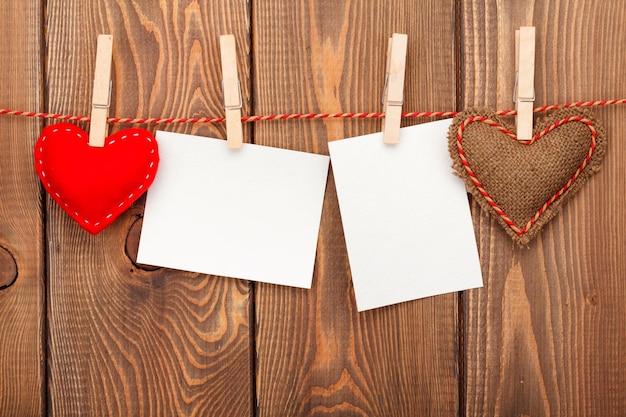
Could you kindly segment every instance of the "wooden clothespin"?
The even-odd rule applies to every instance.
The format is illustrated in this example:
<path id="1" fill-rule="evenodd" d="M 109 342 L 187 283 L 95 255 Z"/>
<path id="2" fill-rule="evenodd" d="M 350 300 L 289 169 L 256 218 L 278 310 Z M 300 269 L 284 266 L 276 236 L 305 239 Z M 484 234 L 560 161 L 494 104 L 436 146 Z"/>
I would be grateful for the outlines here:
<path id="1" fill-rule="evenodd" d="M 403 101 L 404 99 L 404 85 L 408 36 L 405 34 L 400 34 L 394 33 L 388 42 L 387 59 L 387 65 L 383 95 L 383 110 L 385 114 L 382 127 L 383 135 L 383 140 L 385 144 L 395 144 L 399 142 L 400 125 Z"/>
<path id="2" fill-rule="evenodd" d="M 112 86 L 111 81 L 112 47 L 112 35 L 102 34 L 98 36 L 92 99 L 91 124 L 89 135 L 89 146 L 96 147 L 103 147 L 107 133 L 107 121 L 111 100 L 111 90 Z"/>
<path id="3" fill-rule="evenodd" d="M 223 97 L 225 111 L 226 125 L 227 141 L 229 149 L 238 149 L 242 147 L 243 141 L 243 135 L 241 117 L 242 99 L 241 86 L 238 76 L 235 37 L 232 35 L 221 35 L 220 40 L 222 71 Z"/>
<path id="4" fill-rule="evenodd" d="M 515 31 L 515 68 L 516 66 L 514 94 L 513 99 L 516 105 L 517 114 L 516 119 L 516 132 L 518 140 L 531 140 L 533 132 L 533 104 L 535 100 L 534 78 L 535 66 L 535 27 L 523 27 Z"/>

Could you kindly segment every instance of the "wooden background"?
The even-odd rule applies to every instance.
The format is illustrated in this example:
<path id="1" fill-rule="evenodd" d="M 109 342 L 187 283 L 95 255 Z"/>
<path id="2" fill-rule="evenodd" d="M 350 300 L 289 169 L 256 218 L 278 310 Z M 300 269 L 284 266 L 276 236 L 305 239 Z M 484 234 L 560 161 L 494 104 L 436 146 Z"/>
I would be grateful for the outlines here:
<path id="1" fill-rule="evenodd" d="M 595 109 L 607 130 L 609 149 L 602 169 L 526 249 L 516 248 L 498 225 L 471 203 L 486 287 L 357 313 L 332 173 L 327 186 L 312 290 L 303 290 L 142 266 L 134 263 L 143 209 L 143 199 L 95 238 L 82 230 L 43 193 L 34 171 L 32 147 L 44 124 L 38 120 L 0 115 L 0 416 L 623 416 L 626 408 L 626 180 L 626 107 Z M 213 116 L 222 114 L 219 54 L 219 34 L 235 33 L 245 114 L 300 112 L 380 111 L 387 39 L 392 32 L 409 33 L 405 111 L 454 110 L 476 105 L 508 110 L 512 106 L 514 29 L 524 24 L 537 26 L 536 105 L 626 97 L 623 69 L 626 65 L 626 2 L 611 0 L 569 0 L 517 1 L 489 0 L 292 1 L 200 0 L 163 1 L 133 0 L 45 0 L 1 3 L 0 17 L 0 107 L 83 115 L 89 113 L 97 33 L 114 34 L 112 115 L 126 117 Z M 245 126 L 246 142 L 327 154 L 327 141 L 380 130 L 380 120 L 264 122 Z M 208 136 L 224 137 L 223 125 L 183 125 L 162 128 Z"/>

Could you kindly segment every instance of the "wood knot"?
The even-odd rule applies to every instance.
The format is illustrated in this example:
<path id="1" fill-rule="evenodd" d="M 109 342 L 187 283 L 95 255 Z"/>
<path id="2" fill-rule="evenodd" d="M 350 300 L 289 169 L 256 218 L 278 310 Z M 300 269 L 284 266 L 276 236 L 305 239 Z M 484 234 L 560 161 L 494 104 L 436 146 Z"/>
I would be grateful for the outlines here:
<path id="1" fill-rule="evenodd" d="M 130 227 L 126 238 L 125 247 L 125 252 L 127 256 L 134 266 L 139 269 L 146 271 L 154 271 L 160 269 L 160 267 L 153 266 L 137 263 L 137 257 L 139 241 L 143 220 L 141 217 L 136 219 Z"/>
<path id="2" fill-rule="evenodd" d="M 586 302 L 588 305 L 595 306 L 598 304 L 598 297 L 596 293 L 594 292 L 586 297 Z"/>
<path id="3" fill-rule="evenodd" d="M 17 278 L 18 272 L 17 264 L 12 254 L 4 247 L 0 246 L 0 290 L 5 289 L 13 285 Z"/>

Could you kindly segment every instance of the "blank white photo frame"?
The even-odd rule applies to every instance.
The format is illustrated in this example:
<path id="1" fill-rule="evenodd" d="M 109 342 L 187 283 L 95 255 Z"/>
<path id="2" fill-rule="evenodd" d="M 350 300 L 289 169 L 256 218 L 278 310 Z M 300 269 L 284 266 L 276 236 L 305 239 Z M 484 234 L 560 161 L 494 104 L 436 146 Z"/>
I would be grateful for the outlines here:
<path id="1" fill-rule="evenodd" d="M 399 144 L 385 145 L 381 133 L 330 142 L 329 147 L 358 310 L 361 311 L 439 294 L 459 291 L 482 286 L 482 277 L 466 190 L 462 180 L 453 175 L 447 142 L 447 133 L 452 120 L 443 120 L 400 129 Z"/>
<path id="2" fill-rule="evenodd" d="M 202 273 L 297 287 L 310 288 L 312 279 L 322 207 L 327 178 L 329 160 L 327 156 L 249 144 L 238 150 L 229 150 L 224 140 L 159 131 L 156 135 L 161 160 L 155 180 L 148 192 L 137 259 L 141 263 Z"/>

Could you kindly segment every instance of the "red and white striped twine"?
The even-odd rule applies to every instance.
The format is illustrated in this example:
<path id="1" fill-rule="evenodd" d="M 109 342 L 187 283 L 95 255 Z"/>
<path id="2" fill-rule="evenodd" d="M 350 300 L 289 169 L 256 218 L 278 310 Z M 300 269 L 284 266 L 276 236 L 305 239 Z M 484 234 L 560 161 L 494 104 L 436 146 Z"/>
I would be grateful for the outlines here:
<path id="1" fill-rule="evenodd" d="M 384 112 L 370 112 L 366 113 L 298 113 L 267 115 L 245 116 L 241 118 L 242 122 L 247 123 L 263 121 L 305 119 L 372 119 L 384 117 Z M 171 118 L 125 118 L 113 117 L 108 119 L 108 123 L 147 124 L 213 123 L 220 123 L 224 121 L 224 117 Z M 85 116 L 77 116 L 39 112 L 33 112 L 5 109 L 0 109 L 0 115 L 22 116 L 63 121 L 90 122 L 90 118 Z M 571 107 L 591 107 L 626 103 L 626 99 L 613 99 L 615 100 L 583 101 L 545 106 L 534 108 L 535 113 Z M 430 111 L 428 112 L 402 112 L 402 118 L 452 117 L 460 112 L 454 111 Z M 502 110 L 496 112 L 495 115 L 506 116 L 515 115 L 517 110 Z"/>

